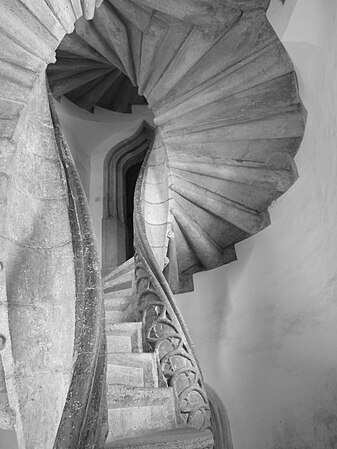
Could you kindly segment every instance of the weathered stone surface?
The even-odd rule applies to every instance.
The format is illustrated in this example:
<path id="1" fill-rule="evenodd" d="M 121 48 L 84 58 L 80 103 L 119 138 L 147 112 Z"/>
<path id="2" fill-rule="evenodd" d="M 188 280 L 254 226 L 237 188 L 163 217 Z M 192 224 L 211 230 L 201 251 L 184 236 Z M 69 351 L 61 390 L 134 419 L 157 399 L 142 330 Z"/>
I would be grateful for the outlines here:
<path id="1" fill-rule="evenodd" d="M 108 393 L 109 421 L 110 434 L 107 441 L 118 439 L 126 435 L 132 436 L 141 435 L 152 430 L 162 430 L 176 427 L 176 418 L 174 400 L 172 389 L 166 388 L 157 388 L 153 389 L 118 385 L 114 387 L 109 386 Z"/>
<path id="2" fill-rule="evenodd" d="M 185 180 L 176 178 L 178 183 L 170 185 L 170 187 L 173 191 L 195 205 L 200 207 L 225 221 L 229 222 L 248 233 L 253 234 L 257 232 L 269 224 L 269 218 L 268 213 L 264 212 L 260 214 L 256 213 L 256 211 L 240 206 L 236 203 L 227 199 L 220 195 L 207 189 L 205 189 L 195 184 L 190 183 Z"/>
<path id="3" fill-rule="evenodd" d="M 45 28 L 40 20 L 44 19 L 35 16 L 36 12 L 32 12 L 24 7 L 24 5 L 18 0 L 3 0 L 0 5 L 0 20 L 1 28 L 7 31 L 3 34 L 6 34 L 12 38 L 15 42 L 19 42 L 28 51 L 42 60 L 48 63 L 54 61 L 54 52 L 58 41 L 50 31 L 46 28 Z"/>
<path id="4" fill-rule="evenodd" d="M 87 201 L 69 149 L 66 143 L 52 102 L 50 103 L 57 147 L 67 183 L 69 207 L 68 211 L 74 260 L 76 297 L 75 308 L 75 327 L 74 350 L 76 357 L 73 365 L 71 382 L 54 445 L 55 449 L 64 447 L 93 448 L 97 449 L 102 447 L 107 433 L 106 375 L 106 341 L 104 323 L 104 305 L 102 299 L 101 279 L 95 239 L 89 214 Z"/>
<path id="5" fill-rule="evenodd" d="M 68 212 L 66 185 L 62 181 L 61 169 L 56 145 L 45 145 L 50 141 L 53 131 L 48 106 L 44 106 L 45 115 L 41 117 L 41 106 L 48 103 L 44 77 L 41 77 L 35 88 L 35 97 L 39 97 L 39 103 L 35 100 L 30 104 L 26 130 L 22 134 L 10 167 L 11 176 L 17 181 L 8 185 L 8 201 L 6 227 L 2 227 L 1 240 L 6 243 L 3 261 L 6 271 L 9 328 L 11 335 L 11 352 L 13 359 L 12 366 L 8 356 L 4 360 L 5 375 L 9 377 L 14 369 L 16 381 L 9 389 L 9 395 L 17 416 L 16 428 L 20 447 L 39 448 L 51 447 L 54 441 L 69 385 L 72 370 L 75 311 L 75 296 L 72 248 Z M 46 157 L 26 156 L 29 149 L 38 154 L 48 153 L 52 155 L 52 161 Z M 50 190 L 50 180 L 56 180 L 51 184 L 58 187 L 54 192 Z"/>
<path id="6" fill-rule="evenodd" d="M 107 444 L 106 449 L 155 449 L 159 448 L 164 449 L 213 449 L 213 440 L 211 432 L 208 431 L 204 432 L 199 432 L 194 429 L 188 428 L 179 428 L 177 429 L 152 433 L 146 436 L 134 438 L 129 438 L 112 442 Z"/>
<path id="7" fill-rule="evenodd" d="M 132 58 L 130 51 L 127 30 L 124 23 L 118 17 L 115 13 L 115 11 L 108 2 L 104 2 L 96 11 L 93 21 L 94 27 L 98 30 L 103 39 L 109 43 L 111 48 L 113 48 L 122 65 L 123 71 L 129 78 L 133 84 L 136 84 L 134 69 Z"/>
<path id="8" fill-rule="evenodd" d="M 159 133 L 156 133 L 155 139 L 152 147 L 148 154 L 146 162 L 146 171 L 145 180 L 143 186 L 143 201 L 144 201 L 142 213 L 144 216 L 148 238 L 151 243 L 157 262 L 162 269 L 164 268 L 164 261 L 167 251 L 168 242 L 167 233 L 169 225 L 169 209 L 170 199 L 168 187 L 168 172 L 166 151 L 161 139 Z"/>
<path id="9" fill-rule="evenodd" d="M 109 384 L 121 384 L 140 387 L 158 387 L 158 375 L 155 354 L 151 353 L 136 353 L 126 354 L 112 353 L 108 355 L 108 363 L 107 376 Z"/>
<path id="10" fill-rule="evenodd" d="M 107 325 L 106 329 L 107 337 L 107 349 L 108 353 L 130 353 L 134 352 L 137 353 L 142 352 L 142 323 L 131 323 L 121 322 L 123 323 Z"/>
<path id="11" fill-rule="evenodd" d="M 156 9 L 170 16 L 176 17 L 187 22 L 190 22 L 198 25 L 215 26 L 219 26 L 221 29 L 229 27 L 232 22 L 240 15 L 240 11 L 238 8 L 234 8 L 210 1 L 205 1 L 201 3 L 190 0 L 184 0 L 183 4 L 180 0 L 170 0 L 163 2 L 158 2 L 154 0 L 136 0 L 136 2 L 144 6 L 152 9 Z"/>
<path id="12" fill-rule="evenodd" d="M 12 366 L 11 341 L 8 324 L 8 309 L 7 305 L 6 282 L 4 266 L 2 262 L 0 262 L 0 323 L 1 327 L 0 342 L 0 429 L 7 430 L 13 429 L 16 422 L 16 413 L 12 407 L 14 403 L 13 398 L 10 398 L 11 403 L 10 405 L 6 383 L 6 377 L 3 365 L 3 358 L 5 362 L 7 370 Z M 9 385 L 9 389 L 11 393 L 11 389 Z"/>

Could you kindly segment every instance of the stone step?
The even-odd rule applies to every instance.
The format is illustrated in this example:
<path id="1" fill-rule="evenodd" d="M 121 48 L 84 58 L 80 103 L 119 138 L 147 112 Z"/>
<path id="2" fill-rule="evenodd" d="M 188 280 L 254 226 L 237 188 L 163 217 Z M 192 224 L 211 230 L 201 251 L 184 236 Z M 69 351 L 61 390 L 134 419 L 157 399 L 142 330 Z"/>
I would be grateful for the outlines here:
<path id="1" fill-rule="evenodd" d="M 107 301 L 112 300 L 116 298 L 128 296 L 132 296 L 133 295 L 133 291 L 131 283 L 127 283 L 120 286 L 116 291 L 113 287 L 113 290 L 108 289 L 104 290 L 104 297 L 105 301 Z"/>
<path id="2" fill-rule="evenodd" d="M 107 353 L 138 353 L 143 352 L 142 341 L 142 322 L 134 322 L 132 323 L 124 323 L 112 324 L 106 323 L 107 347 Z"/>
<path id="3" fill-rule="evenodd" d="M 172 429 L 176 427 L 176 422 L 175 403 L 172 388 L 144 388 L 118 385 L 108 387 L 108 413 L 109 429 L 108 442 L 113 440 L 120 439 L 127 435 L 130 437 L 140 435 L 153 430 L 159 430 Z"/>
<path id="4" fill-rule="evenodd" d="M 116 310 L 106 310 L 105 314 L 106 318 L 105 319 L 106 325 L 110 325 L 117 324 L 125 322 L 125 313 L 124 311 Z"/>
<path id="5" fill-rule="evenodd" d="M 112 282 L 117 279 L 119 279 L 122 275 L 126 274 L 130 275 L 134 273 L 134 258 L 132 257 L 127 261 L 123 264 L 114 269 L 107 275 L 103 278 L 103 286 L 105 287 L 106 284 L 111 281 Z"/>
<path id="6" fill-rule="evenodd" d="M 123 296 L 112 296 L 114 297 L 104 295 L 104 299 L 105 309 L 110 311 L 114 310 L 119 311 L 125 311 L 130 304 L 134 299 L 135 297 L 134 295 L 130 296 L 129 295 Z"/>
<path id="7" fill-rule="evenodd" d="M 118 384 L 139 387 L 155 388 L 158 387 L 158 379 L 156 359 L 154 353 L 128 353 L 123 354 L 119 353 L 108 353 L 107 377 L 108 385 Z"/>
<path id="8" fill-rule="evenodd" d="M 202 432 L 192 428 L 184 427 L 174 429 L 148 433 L 148 434 L 139 436 L 135 438 L 125 438 L 120 440 L 116 440 L 106 445 L 104 449 L 134 449 L 135 447 L 138 449 L 183 449 L 208 449 L 213 448 L 214 443 L 212 434 L 210 430 L 207 430 Z"/>
<path id="9" fill-rule="evenodd" d="M 109 409 L 134 407 L 161 406 L 170 403 L 174 404 L 173 388 L 169 387 L 161 388 L 155 388 L 137 387 L 121 385 L 111 385 L 109 388 L 107 397 Z"/>
<path id="10" fill-rule="evenodd" d="M 134 275 L 133 272 L 129 274 L 120 275 L 122 276 L 105 283 L 103 288 L 104 292 L 111 291 L 115 291 L 117 290 L 131 287 Z"/>
<path id="11" fill-rule="evenodd" d="M 109 288 L 112 288 L 117 287 L 124 284 L 127 283 L 132 283 L 134 276 L 134 272 L 133 270 L 129 272 L 122 274 L 118 277 L 112 279 L 105 282 L 104 283 L 103 289 L 106 290 Z"/>

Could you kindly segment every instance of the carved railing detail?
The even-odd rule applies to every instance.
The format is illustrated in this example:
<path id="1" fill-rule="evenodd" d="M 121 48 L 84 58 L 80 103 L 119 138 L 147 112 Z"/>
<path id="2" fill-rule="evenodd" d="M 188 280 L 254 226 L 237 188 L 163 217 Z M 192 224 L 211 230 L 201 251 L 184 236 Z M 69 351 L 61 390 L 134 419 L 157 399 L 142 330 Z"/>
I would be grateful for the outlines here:
<path id="1" fill-rule="evenodd" d="M 135 274 L 138 299 L 138 319 L 143 322 L 144 343 L 146 351 L 154 351 L 157 357 L 160 382 L 161 386 L 172 387 L 175 395 L 176 401 L 178 424 L 188 425 L 199 430 L 204 430 L 210 427 L 210 409 L 204 383 L 197 359 L 185 324 L 176 305 L 170 288 L 153 254 L 147 238 L 142 209 L 143 180 L 146 164 L 145 160 L 137 182 L 135 194 Z"/>

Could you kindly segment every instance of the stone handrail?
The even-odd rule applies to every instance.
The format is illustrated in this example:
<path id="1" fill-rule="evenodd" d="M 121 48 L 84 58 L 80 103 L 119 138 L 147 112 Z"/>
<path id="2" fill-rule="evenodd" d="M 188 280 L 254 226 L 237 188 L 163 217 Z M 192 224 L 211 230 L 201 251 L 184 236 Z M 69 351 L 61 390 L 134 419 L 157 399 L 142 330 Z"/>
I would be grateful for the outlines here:
<path id="1" fill-rule="evenodd" d="M 158 362 L 160 385 L 173 387 L 176 401 L 178 423 L 182 425 L 188 425 L 200 430 L 204 430 L 210 427 L 210 408 L 204 383 L 198 361 L 184 321 L 175 303 L 173 294 L 154 256 L 147 238 L 143 209 L 144 180 L 148 155 L 140 172 L 135 191 L 134 229 L 135 235 L 135 274 L 138 299 L 138 319 L 143 322 L 144 341 L 145 351 L 154 351 Z"/>
<path id="2" fill-rule="evenodd" d="M 69 194 L 69 218 L 71 227 L 76 280 L 76 314 L 74 352 L 74 361 L 72 379 L 53 449 L 101 449 L 104 445 L 107 429 L 106 376 L 106 342 L 104 322 L 104 309 L 102 297 L 100 269 L 98 260 L 95 240 L 87 202 L 83 189 L 69 149 L 65 141 L 57 115 L 53 105 L 53 100 L 50 96 L 50 102 L 56 141 L 64 170 Z"/>
<path id="3" fill-rule="evenodd" d="M 212 428 L 214 440 L 214 449 L 233 449 L 233 445 L 231 433 L 230 425 L 227 412 L 225 407 L 221 399 L 214 389 L 207 384 L 206 385 L 206 389 L 210 405 L 211 412 Z"/>

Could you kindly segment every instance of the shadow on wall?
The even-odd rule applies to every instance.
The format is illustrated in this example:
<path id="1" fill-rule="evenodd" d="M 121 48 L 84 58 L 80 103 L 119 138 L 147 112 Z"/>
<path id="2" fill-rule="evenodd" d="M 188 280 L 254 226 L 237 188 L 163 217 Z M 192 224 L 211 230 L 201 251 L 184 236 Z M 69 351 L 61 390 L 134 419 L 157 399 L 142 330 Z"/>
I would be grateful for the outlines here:
<path id="1" fill-rule="evenodd" d="M 233 304 L 232 303 L 233 298 L 228 286 L 229 284 L 226 271 L 228 267 L 235 267 L 237 261 L 210 271 L 205 271 L 194 275 L 194 292 L 175 295 L 175 298 L 185 320 L 193 341 L 195 343 L 197 354 L 201 363 L 204 377 L 206 382 L 219 391 L 223 391 L 223 380 L 219 376 L 222 362 L 219 358 L 219 345 L 226 340 L 228 327 L 227 324 L 232 311 Z M 245 246 L 238 257 L 240 258 L 240 271 L 235 271 L 230 280 L 231 288 L 240 282 L 240 277 L 248 265 L 252 253 L 254 249 L 254 239 L 247 241 Z"/>

